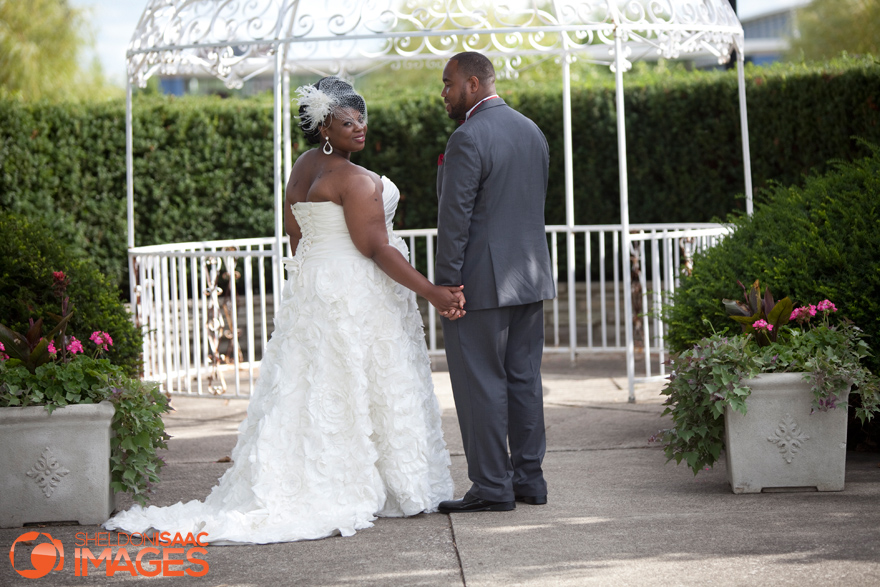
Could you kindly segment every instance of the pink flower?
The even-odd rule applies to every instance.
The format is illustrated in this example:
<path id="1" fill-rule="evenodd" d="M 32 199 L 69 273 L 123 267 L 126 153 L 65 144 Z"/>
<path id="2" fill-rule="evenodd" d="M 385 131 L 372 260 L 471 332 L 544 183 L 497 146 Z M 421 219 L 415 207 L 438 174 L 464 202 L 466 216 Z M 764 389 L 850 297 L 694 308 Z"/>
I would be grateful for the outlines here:
<path id="1" fill-rule="evenodd" d="M 90 337 L 90 340 L 96 344 L 100 348 L 104 350 L 108 350 L 108 345 L 112 346 L 113 342 L 111 337 L 110 337 L 109 333 L 100 331 L 94 331 Z"/>
<path id="2" fill-rule="evenodd" d="M 834 312 L 838 311 L 836 307 L 830 300 L 826 299 L 818 303 L 816 307 L 817 310 L 822 311 L 828 311 Z"/>
<path id="3" fill-rule="evenodd" d="M 0 353 L 0 360 L 5 360 L 9 358 L 5 353 L 1 352 Z M 5 348 L 1 341 L 0 344 L 0 351 L 5 351 Z"/>
<path id="4" fill-rule="evenodd" d="M 48 347 L 48 352 L 53 355 L 57 353 L 57 350 L 54 344 L 54 341 L 50 341 Z"/>
<path id="5" fill-rule="evenodd" d="M 773 326 L 764 320 L 760 319 L 753 323 L 753 327 L 757 330 L 764 330 L 768 332 L 773 330 Z"/>
<path id="6" fill-rule="evenodd" d="M 74 337 L 71 337 L 71 340 L 66 349 L 73 354 L 82 353 L 84 349 L 83 348 L 81 342 Z"/>
<path id="7" fill-rule="evenodd" d="M 816 315 L 816 306 L 812 305 L 808 306 L 805 306 L 795 309 L 792 313 L 789 319 L 790 321 L 795 320 L 801 323 L 809 321 L 810 318 Z"/>
<path id="8" fill-rule="evenodd" d="M 63 297 L 69 284 L 69 278 L 65 275 L 63 271 L 54 271 L 53 274 L 53 290 L 56 296 Z"/>

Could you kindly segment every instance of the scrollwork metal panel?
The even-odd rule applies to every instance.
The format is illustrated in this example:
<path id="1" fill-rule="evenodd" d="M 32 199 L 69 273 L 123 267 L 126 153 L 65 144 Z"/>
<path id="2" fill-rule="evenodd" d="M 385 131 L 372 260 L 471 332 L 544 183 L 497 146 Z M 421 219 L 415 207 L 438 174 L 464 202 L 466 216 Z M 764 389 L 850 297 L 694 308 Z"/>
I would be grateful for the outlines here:
<path id="1" fill-rule="evenodd" d="M 208 74 L 224 80 L 229 87 L 239 87 L 245 78 L 270 67 L 276 50 L 282 51 L 284 66 L 288 71 L 302 70 L 323 73 L 338 73 L 370 64 L 444 58 L 465 50 L 478 51 L 492 57 L 506 74 L 516 76 L 525 56 L 588 53 L 591 59 L 611 64 L 615 35 L 619 33 L 624 43 L 644 46 L 663 57 L 676 58 L 685 53 L 707 51 L 726 62 L 733 46 L 742 51 L 743 29 L 727 0 L 558 0 L 547 3 L 534 0 L 512 0 L 502 3 L 479 0 L 150 0 L 128 47 L 128 73 L 132 82 L 142 86 L 152 74 Z"/>

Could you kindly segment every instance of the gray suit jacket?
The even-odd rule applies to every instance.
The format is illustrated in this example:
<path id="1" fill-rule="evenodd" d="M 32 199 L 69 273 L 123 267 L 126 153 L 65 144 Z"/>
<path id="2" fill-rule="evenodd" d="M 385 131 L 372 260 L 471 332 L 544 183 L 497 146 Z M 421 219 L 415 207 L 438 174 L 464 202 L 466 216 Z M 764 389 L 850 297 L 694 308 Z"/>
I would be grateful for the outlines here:
<path id="1" fill-rule="evenodd" d="M 438 245 L 436 258 L 435 283 L 443 285 L 464 285 L 467 311 L 526 304 L 552 298 L 556 296 L 544 223 L 544 208 L 548 178 L 549 151 L 546 139 L 535 123 L 511 108 L 499 97 L 482 103 L 467 121 L 452 133 L 438 172 Z"/>

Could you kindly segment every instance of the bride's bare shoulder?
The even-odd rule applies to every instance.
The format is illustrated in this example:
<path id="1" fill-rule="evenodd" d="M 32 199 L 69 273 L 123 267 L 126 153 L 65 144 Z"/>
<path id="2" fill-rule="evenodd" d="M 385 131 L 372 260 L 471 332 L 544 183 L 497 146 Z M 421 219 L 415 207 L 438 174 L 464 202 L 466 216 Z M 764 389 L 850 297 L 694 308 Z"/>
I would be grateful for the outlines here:
<path id="1" fill-rule="evenodd" d="M 342 188 L 345 195 L 353 195 L 368 196 L 382 193 L 382 183 L 380 177 L 375 173 L 357 165 L 352 165 L 343 169 L 339 176 L 339 180 Z"/>

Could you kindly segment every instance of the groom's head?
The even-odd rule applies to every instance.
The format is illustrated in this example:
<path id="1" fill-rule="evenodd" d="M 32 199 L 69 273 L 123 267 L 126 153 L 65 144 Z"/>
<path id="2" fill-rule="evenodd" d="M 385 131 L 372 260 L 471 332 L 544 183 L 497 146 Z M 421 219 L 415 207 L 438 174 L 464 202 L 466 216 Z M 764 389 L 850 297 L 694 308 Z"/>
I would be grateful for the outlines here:
<path id="1" fill-rule="evenodd" d="M 483 55 L 475 52 L 463 52 L 452 57 L 447 64 L 443 71 L 443 81 L 444 87 L 441 95 L 444 99 L 448 116 L 454 120 L 463 120 L 467 112 L 478 102 L 484 98 L 495 94 L 495 73 L 491 61 Z"/>

